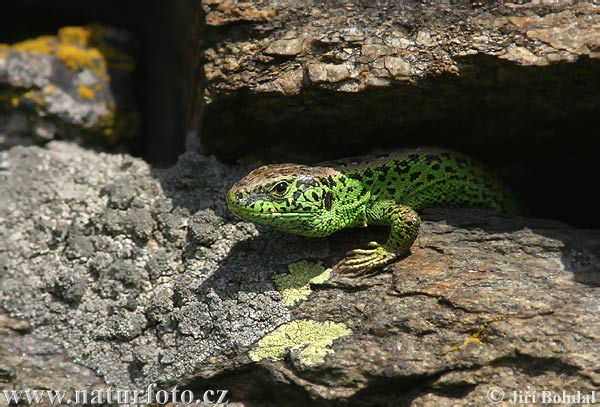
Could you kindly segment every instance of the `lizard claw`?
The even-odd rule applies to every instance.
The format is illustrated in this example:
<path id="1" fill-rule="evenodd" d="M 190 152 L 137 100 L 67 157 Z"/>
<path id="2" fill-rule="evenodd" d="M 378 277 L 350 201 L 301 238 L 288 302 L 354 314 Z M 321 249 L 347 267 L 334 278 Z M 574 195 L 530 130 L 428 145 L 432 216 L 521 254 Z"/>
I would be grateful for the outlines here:
<path id="1" fill-rule="evenodd" d="M 342 260 L 335 266 L 341 273 L 356 276 L 367 274 L 379 268 L 388 264 L 397 257 L 395 253 L 389 251 L 382 246 L 375 242 L 370 242 L 368 245 L 369 249 L 357 249 L 349 251 L 344 259 Z"/>

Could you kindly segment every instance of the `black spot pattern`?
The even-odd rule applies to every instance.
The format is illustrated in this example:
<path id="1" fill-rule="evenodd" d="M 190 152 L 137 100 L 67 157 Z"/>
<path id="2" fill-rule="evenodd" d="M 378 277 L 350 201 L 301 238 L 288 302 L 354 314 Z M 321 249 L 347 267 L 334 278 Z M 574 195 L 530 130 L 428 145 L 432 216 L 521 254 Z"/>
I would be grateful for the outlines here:
<path id="1" fill-rule="evenodd" d="M 414 181 L 418 179 L 421 175 L 421 172 L 414 172 L 410 174 L 410 181 Z"/>
<path id="2" fill-rule="evenodd" d="M 332 207 L 333 196 L 331 192 L 327 192 L 325 195 L 324 204 L 326 210 L 329 211 L 333 208 Z"/>

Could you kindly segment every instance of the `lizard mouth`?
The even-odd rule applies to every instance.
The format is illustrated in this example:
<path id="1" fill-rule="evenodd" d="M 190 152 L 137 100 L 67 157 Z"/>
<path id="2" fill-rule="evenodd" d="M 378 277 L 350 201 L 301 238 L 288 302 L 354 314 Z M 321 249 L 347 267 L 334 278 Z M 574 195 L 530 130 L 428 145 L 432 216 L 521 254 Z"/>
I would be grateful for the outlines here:
<path id="1" fill-rule="evenodd" d="M 301 218 L 314 216 L 314 214 L 306 212 L 257 212 L 249 209 L 243 206 L 237 206 L 229 205 L 230 211 L 235 215 L 243 219 L 269 219 L 269 220 L 281 218 L 283 219 L 288 218 Z"/>
<path id="2" fill-rule="evenodd" d="M 227 196 L 227 204 L 230 211 L 231 212 L 238 217 L 243 219 L 250 220 L 262 219 L 272 221 L 276 219 L 298 218 L 302 218 L 314 216 L 314 214 L 310 212 L 278 212 L 272 207 L 261 210 L 263 211 L 250 208 L 247 201 L 241 201 L 236 199 L 231 192 Z"/>
<path id="3" fill-rule="evenodd" d="M 236 199 L 234 195 L 230 193 L 227 197 L 227 204 L 230 211 L 233 215 L 244 220 L 267 226 L 286 232 L 298 235 L 309 236 L 320 236 L 324 234 L 315 231 L 313 222 L 315 217 L 319 215 L 315 212 L 278 212 L 274 207 L 258 208 L 252 208 L 245 204 L 246 202 L 242 200 Z"/>

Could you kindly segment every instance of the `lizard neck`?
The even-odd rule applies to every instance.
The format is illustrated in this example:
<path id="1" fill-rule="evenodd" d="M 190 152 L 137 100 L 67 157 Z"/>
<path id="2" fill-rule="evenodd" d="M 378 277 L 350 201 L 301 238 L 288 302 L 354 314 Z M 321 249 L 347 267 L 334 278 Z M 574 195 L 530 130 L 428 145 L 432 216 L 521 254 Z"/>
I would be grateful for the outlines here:
<path id="1" fill-rule="evenodd" d="M 359 180 L 348 177 L 344 172 L 336 171 L 327 181 L 329 197 L 326 198 L 331 202 L 325 205 L 329 206 L 328 210 L 320 215 L 317 223 L 317 230 L 325 231 L 324 235 L 347 227 L 366 226 L 366 210 L 371 197 L 371 191 L 367 188 Z"/>

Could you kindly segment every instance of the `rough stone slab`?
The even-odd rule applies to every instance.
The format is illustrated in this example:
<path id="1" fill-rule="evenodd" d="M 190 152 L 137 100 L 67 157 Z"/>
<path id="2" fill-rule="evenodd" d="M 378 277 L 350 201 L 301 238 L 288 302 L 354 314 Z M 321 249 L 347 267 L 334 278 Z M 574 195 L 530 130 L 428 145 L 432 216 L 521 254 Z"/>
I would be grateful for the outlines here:
<path id="1" fill-rule="evenodd" d="M 0 390 L 49 389 L 61 389 L 65 391 L 71 391 L 104 388 L 105 382 L 92 370 L 74 362 L 60 346 L 55 343 L 42 340 L 31 334 L 29 325 L 24 321 L 12 319 L 0 312 Z"/>
<path id="2" fill-rule="evenodd" d="M 331 266 L 349 249 L 386 236 L 386 230 L 371 229 L 342 232 L 326 239 L 309 239 L 258 229 L 254 225 L 233 220 L 226 212 L 224 198 L 227 188 L 245 171 L 189 152 L 172 169 L 158 170 L 128 156 L 98 153 L 65 143 L 51 142 L 47 149 L 19 146 L 8 151 L 0 185 L 0 222 L 1 304 L 10 316 L 24 322 L 30 338 L 63 347 L 72 360 L 95 371 L 109 383 L 122 386 L 175 385 L 196 389 L 228 388 L 233 400 L 263 405 L 332 405 L 344 401 L 352 405 L 447 405 L 483 403 L 491 386 L 515 390 L 527 388 L 589 391 L 600 386 L 598 367 L 600 320 L 600 232 L 576 229 L 554 221 L 505 217 L 482 211 L 454 210 L 429 210 L 412 255 L 378 275 L 356 280 L 334 275 L 327 280 L 313 283 L 309 297 L 288 308 L 272 280 L 274 275 L 288 272 L 288 265 L 302 260 Z M 290 343 L 282 360 L 252 362 L 249 354 L 265 336 L 290 322 L 311 321 L 326 324 L 343 324 L 351 333 L 320 343 Z M 4 339 L 0 366 L 7 365 L 6 355 L 18 350 L 15 343 Z M 311 352 L 322 352 L 323 362 L 318 361 Z"/>
<path id="3" fill-rule="evenodd" d="M 439 2 L 337 2 L 317 4 L 292 0 L 279 2 L 251 1 L 234 3 L 211 0 L 203 2 L 207 25 L 212 31 L 211 42 L 205 52 L 208 102 L 214 101 L 225 95 L 244 90 L 291 95 L 307 91 L 315 87 L 334 91 L 357 92 L 372 88 L 389 86 L 395 81 L 417 81 L 428 76 L 437 76 L 446 72 L 455 75 L 464 75 L 458 59 L 470 55 L 487 55 L 515 62 L 520 65 L 546 65 L 562 61 L 572 62 L 581 57 L 599 58 L 600 36 L 597 28 L 600 23 L 599 5 L 584 2 L 558 1 L 550 4 L 491 2 L 483 7 L 474 7 L 465 1 L 454 4 Z M 348 74 L 343 76 L 317 77 L 310 74 L 310 67 L 336 66 Z M 243 30 L 229 24 L 245 23 Z"/>

